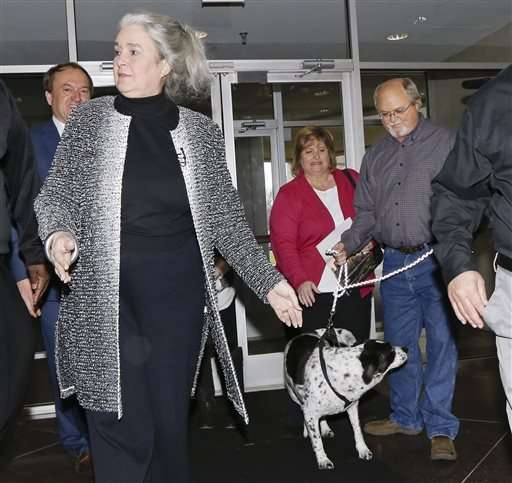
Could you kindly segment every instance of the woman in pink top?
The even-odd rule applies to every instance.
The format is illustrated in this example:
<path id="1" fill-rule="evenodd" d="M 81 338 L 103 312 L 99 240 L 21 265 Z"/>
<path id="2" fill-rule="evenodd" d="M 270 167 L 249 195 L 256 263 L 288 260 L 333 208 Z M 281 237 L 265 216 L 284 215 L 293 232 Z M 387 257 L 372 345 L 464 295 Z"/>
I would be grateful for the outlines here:
<path id="1" fill-rule="evenodd" d="M 297 134 L 292 165 L 293 179 L 281 187 L 273 206 L 270 217 L 270 233 L 272 249 L 277 262 L 277 267 L 295 289 L 303 308 L 303 329 L 286 329 L 289 338 L 303 331 L 309 331 L 326 326 L 333 299 L 332 293 L 336 287 L 336 278 L 333 258 L 325 255 L 326 250 L 330 249 L 339 241 L 341 233 L 349 228 L 355 215 L 353 200 L 358 173 L 351 169 L 337 170 L 333 136 L 326 130 L 319 127 L 305 127 Z M 369 337 L 372 287 L 364 287 L 343 296 L 338 302 L 334 326 L 350 330 L 360 343 Z"/>

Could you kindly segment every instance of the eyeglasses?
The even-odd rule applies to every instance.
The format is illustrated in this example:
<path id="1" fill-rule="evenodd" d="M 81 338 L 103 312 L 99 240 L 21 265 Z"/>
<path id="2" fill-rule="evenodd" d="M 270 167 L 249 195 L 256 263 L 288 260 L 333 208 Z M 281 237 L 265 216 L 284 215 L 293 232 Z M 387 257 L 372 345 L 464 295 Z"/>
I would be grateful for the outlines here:
<path id="1" fill-rule="evenodd" d="M 412 102 L 410 103 L 404 107 L 400 107 L 390 111 L 380 112 L 378 114 L 380 119 L 385 120 L 390 120 L 391 118 L 396 116 L 399 117 L 403 116 L 414 103 Z"/>

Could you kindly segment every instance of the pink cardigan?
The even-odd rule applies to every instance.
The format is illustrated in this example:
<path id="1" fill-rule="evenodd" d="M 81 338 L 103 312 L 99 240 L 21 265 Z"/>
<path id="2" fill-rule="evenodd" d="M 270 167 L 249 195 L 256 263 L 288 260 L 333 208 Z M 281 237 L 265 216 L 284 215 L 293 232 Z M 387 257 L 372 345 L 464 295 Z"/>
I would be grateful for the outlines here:
<path id="1" fill-rule="evenodd" d="M 292 180 L 281 187 L 275 200 L 270 215 L 270 231 L 271 247 L 277 262 L 277 268 L 287 279 L 296 290 L 303 282 L 309 280 L 318 285 L 325 266 L 324 261 L 316 247 L 319 242 L 334 230 L 335 226 L 331 215 L 306 179 L 302 172 Z M 333 174 L 337 186 L 340 205 L 344 218 L 354 218 L 355 212 L 353 206 L 354 190 L 349 180 L 340 170 L 336 169 Z M 360 288 L 361 297 L 368 295 L 372 290 L 372 286 Z M 359 175 L 356 171 L 350 169 L 353 179 L 357 182 Z"/>

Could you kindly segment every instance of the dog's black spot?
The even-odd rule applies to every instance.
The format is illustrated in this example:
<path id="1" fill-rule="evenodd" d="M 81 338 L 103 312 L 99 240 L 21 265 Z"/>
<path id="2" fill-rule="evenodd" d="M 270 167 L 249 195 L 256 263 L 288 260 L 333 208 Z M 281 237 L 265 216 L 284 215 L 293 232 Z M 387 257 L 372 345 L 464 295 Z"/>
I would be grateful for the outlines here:
<path id="1" fill-rule="evenodd" d="M 304 368 L 313 351 L 318 343 L 319 337 L 314 334 L 305 333 L 299 335 L 291 340 L 286 357 L 286 370 L 292 379 L 295 385 L 304 384 Z"/>
<path id="2" fill-rule="evenodd" d="M 351 375 L 349 373 L 345 373 L 343 377 L 346 379 L 350 377 Z"/>
<path id="3" fill-rule="evenodd" d="M 360 358 L 363 368 L 363 380 L 367 385 L 371 382 L 375 374 L 385 372 L 393 361 L 395 356 L 395 352 L 393 348 L 389 343 L 372 340 L 368 340 L 364 345 L 364 348 L 360 356 Z"/>

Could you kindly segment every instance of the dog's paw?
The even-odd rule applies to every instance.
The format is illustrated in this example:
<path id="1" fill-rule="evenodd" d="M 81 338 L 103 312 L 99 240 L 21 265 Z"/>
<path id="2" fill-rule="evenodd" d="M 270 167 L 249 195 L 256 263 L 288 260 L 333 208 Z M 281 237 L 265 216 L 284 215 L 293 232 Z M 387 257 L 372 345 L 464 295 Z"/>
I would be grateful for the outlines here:
<path id="1" fill-rule="evenodd" d="M 364 448 L 360 450 L 358 450 L 359 458 L 365 460 L 370 460 L 373 458 L 373 454 L 368 448 Z"/>
<path id="2" fill-rule="evenodd" d="M 318 468 L 321 470 L 329 470 L 334 469 L 334 464 L 328 458 L 324 458 L 324 459 L 318 461 Z"/>

